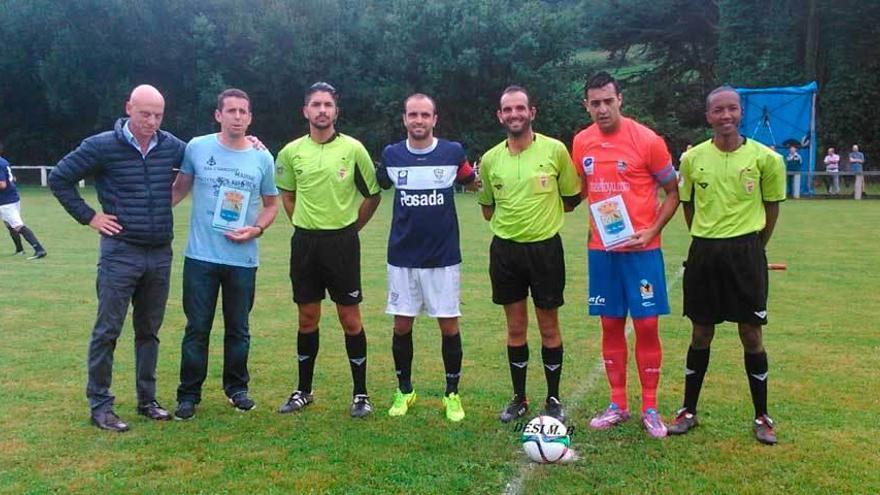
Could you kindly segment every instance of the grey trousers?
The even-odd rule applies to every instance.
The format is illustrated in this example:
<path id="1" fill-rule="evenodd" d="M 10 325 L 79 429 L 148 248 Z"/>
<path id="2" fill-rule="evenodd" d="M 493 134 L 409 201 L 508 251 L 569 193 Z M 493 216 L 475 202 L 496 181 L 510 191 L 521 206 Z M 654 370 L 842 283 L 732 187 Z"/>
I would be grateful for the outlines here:
<path id="1" fill-rule="evenodd" d="M 137 400 L 139 406 L 155 400 L 156 388 L 156 369 L 159 345 L 158 332 L 163 319 L 169 291 L 172 249 L 170 244 L 156 247 L 138 246 L 111 238 L 101 237 L 96 285 L 98 301 L 97 317 L 90 340 L 88 354 L 88 381 L 86 392 L 92 413 L 112 410 L 115 398 L 111 392 L 113 357 L 117 340 L 121 332 L 130 303 L 133 307 L 133 318 Z"/>

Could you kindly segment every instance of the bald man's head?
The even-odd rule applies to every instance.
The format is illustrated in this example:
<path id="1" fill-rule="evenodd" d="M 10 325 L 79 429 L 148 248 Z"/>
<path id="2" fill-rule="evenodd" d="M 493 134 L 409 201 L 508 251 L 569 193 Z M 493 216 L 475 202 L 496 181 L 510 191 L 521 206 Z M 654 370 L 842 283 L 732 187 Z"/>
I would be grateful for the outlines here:
<path id="1" fill-rule="evenodd" d="M 132 92 L 126 104 L 126 112 L 129 117 L 129 129 L 138 141 L 143 144 L 148 143 L 159 129 L 163 118 L 165 102 L 161 93 L 154 87 L 150 85 L 138 85 Z"/>

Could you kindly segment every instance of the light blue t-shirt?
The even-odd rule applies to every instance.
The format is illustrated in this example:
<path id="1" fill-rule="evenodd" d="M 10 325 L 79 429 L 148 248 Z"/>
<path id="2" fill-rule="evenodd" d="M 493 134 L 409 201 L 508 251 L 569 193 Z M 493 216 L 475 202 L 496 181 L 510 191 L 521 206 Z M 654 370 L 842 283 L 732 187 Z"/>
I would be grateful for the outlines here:
<path id="1" fill-rule="evenodd" d="M 270 152 L 252 149 L 235 150 L 220 144 L 217 133 L 193 138 L 187 145 L 180 173 L 193 175 L 191 224 L 185 256 L 193 259 L 232 266 L 255 267 L 259 266 L 259 251 L 256 239 L 243 243 L 237 243 L 229 240 L 223 235 L 230 230 L 217 226 L 227 224 L 226 220 L 236 220 L 235 213 L 244 210 L 242 226 L 253 226 L 261 209 L 263 195 L 276 196 L 274 160 Z M 240 202 L 231 207 L 228 200 L 220 197 L 221 189 L 227 197 L 239 198 Z M 218 207 L 225 214 L 233 211 L 232 216 L 224 215 L 222 220 L 214 213 Z"/>

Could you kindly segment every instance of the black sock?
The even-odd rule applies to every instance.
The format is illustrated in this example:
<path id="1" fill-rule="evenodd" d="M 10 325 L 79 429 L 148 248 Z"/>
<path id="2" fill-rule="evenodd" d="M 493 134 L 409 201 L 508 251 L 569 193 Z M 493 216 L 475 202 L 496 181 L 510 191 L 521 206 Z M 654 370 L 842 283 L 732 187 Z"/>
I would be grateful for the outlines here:
<path id="1" fill-rule="evenodd" d="M 298 389 L 305 393 L 312 393 L 312 382 L 316 358 L 319 350 L 319 330 L 315 329 L 313 333 L 305 333 L 299 332 L 297 338 L 299 381 Z"/>
<path id="2" fill-rule="evenodd" d="M 7 223 L 4 222 L 6 227 L 8 230 L 9 234 L 13 241 L 17 252 L 23 251 L 23 246 L 21 240 L 21 235 Z"/>
<path id="3" fill-rule="evenodd" d="M 22 226 L 19 230 L 19 232 L 27 241 L 33 248 L 37 252 L 43 251 L 43 248 L 33 232 L 26 226 Z"/>
<path id="4" fill-rule="evenodd" d="M 353 336 L 346 334 L 345 339 L 346 350 L 350 363 L 353 385 L 353 395 L 367 395 L 366 380 L 367 356 L 367 342 L 364 330 L 362 328 L 359 333 Z"/>
<path id="5" fill-rule="evenodd" d="M 400 391 L 405 394 L 412 392 L 411 374 L 413 353 L 412 333 L 410 332 L 403 335 L 393 334 L 392 345 L 392 350 L 396 373 Z"/>
<path id="6" fill-rule="evenodd" d="M 744 361 L 756 418 L 767 414 L 768 362 L 766 352 L 761 352 L 756 354 L 744 353 Z"/>
<path id="7" fill-rule="evenodd" d="M 458 387 L 460 379 L 462 359 L 463 354 L 460 333 L 448 336 L 443 336 L 442 341 L 442 355 L 446 376 L 446 395 L 454 393 L 458 394 Z"/>
<path id="8" fill-rule="evenodd" d="M 510 370 L 514 392 L 517 398 L 522 399 L 526 399 L 526 380 L 529 355 L 528 343 L 521 346 L 513 346 L 507 345 Z"/>
<path id="9" fill-rule="evenodd" d="M 697 405 L 705 374 L 708 367 L 710 355 L 710 348 L 697 350 L 689 347 L 687 355 L 685 378 L 685 389 L 684 406 L 692 415 L 697 413 Z"/>
<path id="10" fill-rule="evenodd" d="M 547 384 L 547 398 L 554 397 L 559 400 L 559 385 L 562 372 L 563 354 L 563 347 L 561 343 L 560 346 L 555 348 L 549 348 L 542 346 L 542 356 Z"/>

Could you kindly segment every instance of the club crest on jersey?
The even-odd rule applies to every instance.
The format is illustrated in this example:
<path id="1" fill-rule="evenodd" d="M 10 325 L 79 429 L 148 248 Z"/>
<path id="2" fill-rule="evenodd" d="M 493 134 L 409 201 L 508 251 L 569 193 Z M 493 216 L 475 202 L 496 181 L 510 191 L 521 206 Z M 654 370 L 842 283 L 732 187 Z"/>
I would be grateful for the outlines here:
<path id="1" fill-rule="evenodd" d="M 590 156 L 582 158 L 582 165 L 585 175 L 593 175 L 594 171 L 594 157 Z"/>
<path id="2" fill-rule="evenodd" d="M 337 173 L 337 177 L 338 176 L 340 180 L 344 180 L 347 176 L 348 174 L 348 170 L 346 167 L 342 166 L 343 167 L 340 167 Z"/>
<path id="3" fill-rule="evenodd" d="M 746 174 L 751 171 L 751 167 L 747 167 L 740 170 L 739 175 L 744 189 L 746 193 L 750 194 L 754 191 L 755 185 L 755 180 L 751 178 L 746 177 Z"/>
<path id="4" fill-rule="evenodd" d="M 406 170 L 399 170 L 397 173 L 397 184 L 400 185 L 407 185 L 408 179 L 408 171 Z"/>
<path id="5" fill-rule="evenodd" d="M 435 177 L 435 182 L 438 183 L 442 183 L 444 178 L 445 173 L 444 169 L 440 168 L 434 168 L 433 173 Z"/>
<path id="6" fill-rule="evenodd" d="M 640 293 L 643 300 L 649 299 L 653 299 L 654 295 L 653 285 L 645 279 L 640 280 Z"/>
<path id="7" fill-rule="evenodd" d="M 618 160 L 617 163 L 617 171 L 620 172 L 625 172 L 627 167 L 627 166 L 626 162 L 622 160 Z"/>

